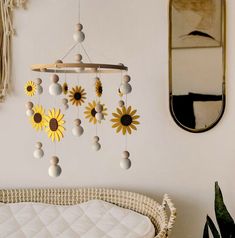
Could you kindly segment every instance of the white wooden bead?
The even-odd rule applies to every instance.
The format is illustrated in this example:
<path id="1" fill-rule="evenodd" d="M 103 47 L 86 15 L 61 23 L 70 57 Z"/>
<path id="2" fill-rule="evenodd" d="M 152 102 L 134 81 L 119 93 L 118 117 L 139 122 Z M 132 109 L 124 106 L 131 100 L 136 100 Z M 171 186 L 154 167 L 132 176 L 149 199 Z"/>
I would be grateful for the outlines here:
<path id="1" fill-rule="evenodd" d="M 82 55 L 81 54 L 77 54 L 75 55 L 75 59 L 77 62 L 81 62 L 82 60 Z"/>
<path id="2" fill-rule="evenodd" d="M 123 78 L 123 83 L 127 83 L 130 82 L 131 78 L 129 75 L 125 75 Z"/>
<path id="3" fill-rule="evenodd" d="M 53 165 L 57 165 L 59 162 L 59 158 L 56 156 L 52 156 L 50 160 L 50 164 Z"/>
<path id="4" fill-rule="evenodd" d="M 77 42 L 82 43 L 85 39 L 85 35 L 82 31 L 78 31 L 74 33 L 73 36 L 74 41 Z"/>
<path id="5" fill-rule="evenodd" d="M 93 140 L 95 144 L 96 143 L 99 142 L 100 138 L 98 136 L 94 136 Z"/>
<path id="6" fill-rule="evenodd" d="M 122 100 L 121 99 L 118 103 L 119 107 L 123 107 L 125 104 L 126 103 Z"/>
<path id="7" fill-rule="evenodd" d="M 35 146 L 37 149 L 41 149 L 43 145 L 42 144 L 41 142 L 37 142 L 36 144 L 35 142 Z"/>
<path id="8" fill-rule="evenodd" d="M 59 76 L 57 74 L 53 74 L 52 76 L 51 74 L 51 82 L 56 83 L 59 81 Z"/>
<path id="9" fill-rule="evenodd" d="M 95 108 L 95 110 L 97 113 L 101 113 L 103 110 L 103 106 L 99 103 L 98 103 Z"/>
<path id="10" fill-rule="evenodd" d="M 120 162 L 120 166 L 122 169 L 126 169 L 126 170 L 130 169 L 131 165 L 131 160 L 127 158 L 122 158 Z"/>
<path id="11" fill-rule="evenodd" d="M 74 123 L 76 126 L 80 126 L 81 124 L 81 120 L 80 119 L 76 119 L 75 118 Z"/>
<path id="12" fill-rule="evenodd" d="M 120 92 L 125 95 L 131 93 L 132 89 L 131 85 L 128 83 L 124 83 L 122 84 L 121 84 L 120 88 Z"/>
<path id="13" fill-rule="evenodd" d="M 69 109 L 69 105 L 68 104 L 64 104 L 63 107 L 64 110 L 68 110 Z"/>
<path id="14" fill-rule="evenodd" d="M 72 130 L 72 134 L 77 137 L 83 136 L 82 135 L 84 132 L 84 130 L 82 126 L 75 126 Z"/>
<path id="15" fill-rule="evenodd" d="M 35 82 L 38 86 L 39 85 L 42 83 L 42 79 L 40 78 L 36 78 Z"/>
<path id="16" fill-rule="evenodd" d="M 78 31 L 82 31 L 83 27 L 83 25 L 79 23 L 76 25 L 76 30 Z"/>
<path id="17" fill-rule="evenodd" d="M 48 172 L 49 176 L 54 178 L 60 176 L 60 175 L 62 171 L 61 167 L 58 165 L 51 165 L 49 168 Z"/>
<path id="18" fill-rule="evenodd" d="M 36 149 L 33 154 L 34 156 L 34 158 L 39 159 L 41 159 L 44 155 L 44 151 L 41 149 Z"/>
<path id="19" fill-rule="evenodd" d="M 26 114 L 29 118 L 30 117 L 34 115 L 34 111 L 32 109 L 28 109 L 26 112 Z"/>
<path id="20" fill-rule="evenodd" d="M 104 118 L 104 117 L 103 113 L 98 112 L 95 114 L 95 118 L 99 121 L 103 120 Z"/>
<path id="21" fill-rule="evenodd" d="M 62 88 L 60 84 L 56 83 L 52 83 L 49 87 L 49 94 L 53 96 L 56 96 L 61 94 L 62 92 Z"/>
<path id="22" fill-rule="evenodd" d="M 32 102 L 27 102 L 25 105 L 27 109 L 32 109 L 34 105 Z"/>
<path id="23" fill-rule="evenodd" d="M 68 104 L 68 99 L 67 98 L 64 98 L 61 100 L 62 104 L 66 105 L 64 104 Z"/>
<path id="24" fill-rule="evenodd" d="M 122 158 L 129 158 L 130 157 L 130 153 L 127 151 L 123 151 L 122 156 Z"/>
<path id="25" fill-rule="evenodd" d="M 37 85 L 36 91 L 38 95 L 41 95 L 43 92 L 43 87 L 41 85 Z"/>
<path id="26" fill-rule="evenodd" d="M 101 144 L 97 142 L 94 142 L 92 145 L 92 149 L 96 151 L 99 151 L 101 148 Z"/>

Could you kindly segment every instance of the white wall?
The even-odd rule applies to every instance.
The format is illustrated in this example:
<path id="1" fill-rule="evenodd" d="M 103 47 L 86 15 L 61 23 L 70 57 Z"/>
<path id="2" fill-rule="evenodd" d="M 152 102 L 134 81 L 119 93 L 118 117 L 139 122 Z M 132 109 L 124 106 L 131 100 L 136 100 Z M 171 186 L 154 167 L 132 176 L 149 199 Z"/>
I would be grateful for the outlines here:
<path id="1" fill-rule="evenodd" d="M 228 14 L 227 30 L 228 34 L 227 108 L 223 118 L 216 128 L 202 134 L 191 134 L 179 128 L 174 122 L 169 112 L 168 101 L 168 1 L 164 0 L 98 0 L 82 0 L 82 21 L 84 25 L 87 37 L 85 44 L 93 59 L 111 62 L 123 62 L 128 65 L 133 79 L 132 84 L 134 89 L 132 94 L 129 98 L 129 102 L 138 108 L 141 118 L 141 128 L 129 140 L 129 148 L 133 165 L 132 169 L 126 172 L 119 168 L 119 161 L 124 142 L 123 138 L 115 134 L 108 123 L 103 126 L 101 138 L 103 150 L 98 153 L 92 152 L 90 144 L 94 131 L 85 121 L 86 133 L 80 142 L 69 134 L 75 114 L 71 112 L 66 119 L 69 123 L 66 137 L 57 149 L 63 171 L 62 177 L 53 180 L 47 176 L 47 171 L 53 150 L 46 136 L 36 134 L 27 122 L 24 105 L 27 99 L 24 95 L 23 88 L 25 82 L 38 76 L 30 71 L 29 67 L 32 63 L 51 62 L 60 56 L 72 43 L 71 37 L 74 27 L 76 12 L 76 0 L 31 0 L 27 11 L 19 10 L 15 13 L 15 24 L 18 34 L 13 43 L 13 53 L 14 91 L 5 104 L 0 105 L 0 135 L 1 149 L 0 184 L 1 188 L 24 187 L 50 187 L 101 186 L 126 189 L 145 193 L 161 201 L 163 193 L 170 193 L 178 209 L 178 217 L 172 238 L 201 238 L 206 214 L 213 215 L 213 182 L 218 180 L 223 190 L 230 212 L 235 215 L 234 201 L 235 197 L 234 184 L 235 150 L 234 144 L 235 134 L 234 122 L 235 118 L 235 86 L 234 79 L 235 71 L 233 65 L 235 61 L 235 29 L 233 24 L 235 17 L 232 11 L 235 7 L 235 1 L 227 0 Z M 119 76 L 113 76 L 104 80 L 105 88 L 109 89 L 104 98 L 110 108 L 115 108 L 117 99 L 114 92 L 119 82 Z M 39 161 L 32 158 L 34 142 L 39 139 L 43 140 L 46 153 L 46 158 Z M 81 79 L 82 84 L 86 85 L 91 94 L 91 81 Z M 42 100 L 43 104 L 50 106 L 50 96 L 44 96 Z M 44 85 L 48 85 L 48 77 L 44 77 L 45 81 Z"/>

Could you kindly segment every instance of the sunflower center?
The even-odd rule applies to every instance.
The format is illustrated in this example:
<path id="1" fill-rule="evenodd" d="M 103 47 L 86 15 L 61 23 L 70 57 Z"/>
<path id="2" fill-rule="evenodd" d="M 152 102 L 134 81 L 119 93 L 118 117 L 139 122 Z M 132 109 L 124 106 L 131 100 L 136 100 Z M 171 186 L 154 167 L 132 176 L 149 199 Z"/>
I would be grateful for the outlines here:
<path id="1" fill-rule="evenodd" d="M 127 126 L 131 125 L 133 120 L 131 116 L 127 114 L 126 114 L 122 116 L 121 119 L 121 123 L 123 126 Z"/>
<path id="2" fill-rule="evenodd" d="M 102 86 L 99 86 L 98 91 L 101 95 L 103 91 L 103 90 Z"/>
<path id="3" fill-rule="evenodd" d="M 91 111 L 91 114 L 94 118 L 96 114 L 97 113 L 94 107 Z"/>
<path id="4" fill-rule="evenodd" d="M 52 118 L 49 123 L 49 127 L 51 131 L 57 131 L 58 127 L 58 121 L 54 118 Z"/>
<path id="5" fill-rule="evenodd" d="M 74 99 L 78 101 L 82 98 L 82 96 L 80 92 L 76 92 L 74 95 Z"/>
<path id="6" fill-rule="evenodd" d="M 42 119 L 42 115 L 39 113 L 35 113 L 34 115 L 34 119 L 35 123 L 41 123 Z"/>
<path id="7" fill-rule="evenodd" d="M 27 86 L 27 91 L 30 92 L 32 91 L 32 86 L 28 85 L 30 86 Z"/>

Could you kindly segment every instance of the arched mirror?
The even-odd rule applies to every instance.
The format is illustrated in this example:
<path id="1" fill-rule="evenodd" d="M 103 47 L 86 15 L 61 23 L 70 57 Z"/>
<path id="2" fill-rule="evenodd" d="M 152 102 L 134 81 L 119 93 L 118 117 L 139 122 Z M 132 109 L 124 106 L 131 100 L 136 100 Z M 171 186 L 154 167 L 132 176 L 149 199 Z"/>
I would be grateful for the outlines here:
<path id="1" fill-rule="evenodd" d="M 203 132 L 208 130 L 215 126 L 222 117 L 225 107 L 225 54 L 226 50 L 225 39 L 226 14 L 225 13 L 225 0 L 170 0 L 169 11 L 169 82 L 170 110 L 175 122 L 184 129 L 191 132 Z"/>

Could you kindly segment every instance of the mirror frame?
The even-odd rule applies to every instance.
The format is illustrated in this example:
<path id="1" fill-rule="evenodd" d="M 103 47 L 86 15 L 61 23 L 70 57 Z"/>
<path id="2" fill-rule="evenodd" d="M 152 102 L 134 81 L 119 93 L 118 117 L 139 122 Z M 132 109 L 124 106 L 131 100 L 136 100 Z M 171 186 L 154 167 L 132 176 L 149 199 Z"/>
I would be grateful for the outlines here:
<path id="1" fill-rule="evenodd" d="M 226 0 L 221 0 L 222 2 L 222 33 L 221 45 L 222 49 L 223 74 L 222 81 L 222 105 L 221 112 L 218 118 L 209 126 L 205 128 L 199 129 L 195 129 L 185 126 L 178 121 L 174 113 L 173 107 L 172 78 L 172 50 L 173 50 L 171 46 L 172 46 L 172 1 L 174 0 L 169 0 L 169 7 L 168 5 L 169 14 L 168 31 L 169 29 L 168 49 L 169 61 L 168 66 L 169 66 L 168 70 L 169 74 L 169 106 L 171 115 L 177 125 L 183 129 L 189 132 L 196 133 L 200 133 L 205 132 L 211 129 L 217 125 L 223 116 L 224 112 L 225 112 L 226 102 L 226 42 L 227 44 L 226 35 L 226 16 L 227 18 L 226 11 Z"/>

